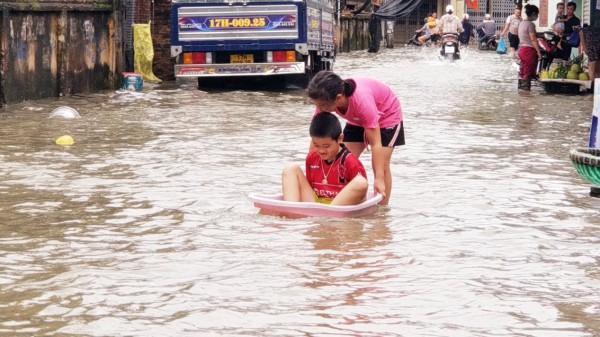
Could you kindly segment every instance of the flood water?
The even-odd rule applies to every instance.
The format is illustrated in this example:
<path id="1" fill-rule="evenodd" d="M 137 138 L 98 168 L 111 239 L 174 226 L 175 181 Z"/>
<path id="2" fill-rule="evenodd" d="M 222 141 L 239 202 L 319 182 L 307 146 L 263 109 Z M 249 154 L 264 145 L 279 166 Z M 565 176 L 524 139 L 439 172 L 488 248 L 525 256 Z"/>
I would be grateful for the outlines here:
<path id="1" fill-rule="evenodd" d="M 253 192 L 278 193 L 282 167 L 291 162 L 302 164 L 309 143 L 308 126 L 313 110 L 301 90 L 197 90 L 193 83 L 182 81 L 154 86 L 148 84 L 142 93 L 116 91 L 12 105 L 0 113 L 0 336 L 404 336 L 408 337 L 489 336 L 600 337 L 600 200 L 589 196 L 590 185 L 575 172 L 567 155 L 571 148 L 588 144 L 593 95 L 548 95 L 538 86 L 528 94 L 517 94 L 516 73 L 506 55 L 468 50 L 454 65 L 438 60 L 433 49 L 382 49 L 377 55 L 360 52 L 339 55 L 334 68 L 342 77 L 368 74 L 391 85 L 400 98 L 404 113 L 407 145 L 396 149 L 392 159 L 394 188 L 390 205 L 367 217 L 347 219 L 314 218 L 292 219 L 260 215 L 247 196 Z M 48 118 L 54 108 L 65 105 L 79 110 L 80 119 Z M 53 144 L 60 135 L 71 135 L 76 143 L 68 148 Z M 361 157 L 372 179 L 369 153 Z"/>

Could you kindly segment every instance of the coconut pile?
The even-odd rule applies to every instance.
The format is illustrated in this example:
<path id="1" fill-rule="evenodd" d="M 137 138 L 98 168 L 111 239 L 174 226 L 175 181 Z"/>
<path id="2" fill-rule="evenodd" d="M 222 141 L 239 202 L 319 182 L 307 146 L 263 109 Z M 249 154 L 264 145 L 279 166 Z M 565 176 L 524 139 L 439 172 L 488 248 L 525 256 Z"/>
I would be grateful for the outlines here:
<path id="1" fill-rule="evenodd" d="M 589 75 L 586 69 L 582 65 L 583 60 L 581 56 L 576 56 L 578 57 L 573 58 L 570 65 L 566 64 L 558 63 L 554 63 L 550 66 L 548 70 L 542 70 L 539 74 L 541 79 L 564 79 L 585 81 L 589 81 Z"/>

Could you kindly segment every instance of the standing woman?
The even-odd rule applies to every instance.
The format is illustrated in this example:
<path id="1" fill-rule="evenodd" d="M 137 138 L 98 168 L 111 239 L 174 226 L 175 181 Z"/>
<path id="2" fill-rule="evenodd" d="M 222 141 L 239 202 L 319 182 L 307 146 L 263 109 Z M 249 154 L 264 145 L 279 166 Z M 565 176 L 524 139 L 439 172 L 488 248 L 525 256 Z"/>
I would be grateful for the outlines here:
<path id="1" fill-rule="evenodd" d="M 354 77 L 343 80 L 336 74 L 330 71 L 321 71 L 313 78 L 308 88 L 308 94 L 316 108 L 316 113 L 323 112 L 334 112 L 346 120 L 346 125 L 343 132 L 344 136 L 343 141 L 347 148 L 358 158 L 368 145 L 370 145 L 372 154 L 372 164 L 374 176 L 374 192 L 382 194 L 383 199 L 379 204 L 388 205 L 392 187 L 392 177 L 390 167 L 390 162 L 394 147 L 405 144 L 402 111 L 399 100 L 389 86 L 378 80 L 366 77 Z"/>
<path id="2" fill-rule="evenodd" d="M 518 55 L 521 61 L 519 75 L 518 89 L 530 90 L 531 84 L 531 79 L 535 77 L 539 60 L 542 58 L 536 35 L 536 28 L 533 21 L 537 20 L 539 13 L 539 7 L 530 4 L 525 6 L 525 13 L 527 18 L 519 24 L 518 34 L 520 45 L 518 52 Z"/>

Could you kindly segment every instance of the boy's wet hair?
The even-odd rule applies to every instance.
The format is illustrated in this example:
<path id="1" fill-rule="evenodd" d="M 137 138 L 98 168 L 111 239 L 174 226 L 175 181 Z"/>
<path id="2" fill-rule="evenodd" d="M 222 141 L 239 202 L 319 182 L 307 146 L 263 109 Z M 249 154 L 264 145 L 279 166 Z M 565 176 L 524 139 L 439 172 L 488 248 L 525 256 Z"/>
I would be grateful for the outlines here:
<path id="1" fill-rule="evenodd" d="M 312 120 L 309 129 L 309 133 L 311 137 L 325 138 L 330 138 L 337 141 L 339 138 L 342 132 L 341 124 L 338 118 L 333 113 L 327 112 L 318 113 Z"/>
<path id="2" fill-rule="evenodd" d="M 335 100 L 338 94 L 342 94 L 347 97 L 351 96 L 355 89 L 356 85 L 353 80 L 343 80 L 336 74 L 331 71 L 319 71 L 308 85 L 308 98 L 330 102 Z"/>

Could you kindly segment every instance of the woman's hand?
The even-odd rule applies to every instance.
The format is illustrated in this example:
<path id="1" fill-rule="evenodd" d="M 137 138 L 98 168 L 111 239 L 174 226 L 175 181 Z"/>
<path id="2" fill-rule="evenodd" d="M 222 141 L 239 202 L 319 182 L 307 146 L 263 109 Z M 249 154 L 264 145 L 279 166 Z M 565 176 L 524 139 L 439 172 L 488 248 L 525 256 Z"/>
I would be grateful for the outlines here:
<path id="1" fill-rule="evenodd" d="M 381 178 L 375 178 L 374 185 L 374 189 L 375 195 L 380 194 L 385 198 L 386 196 L 385 186 L 385 182 L 383 177 L 379 177 Z"/>

